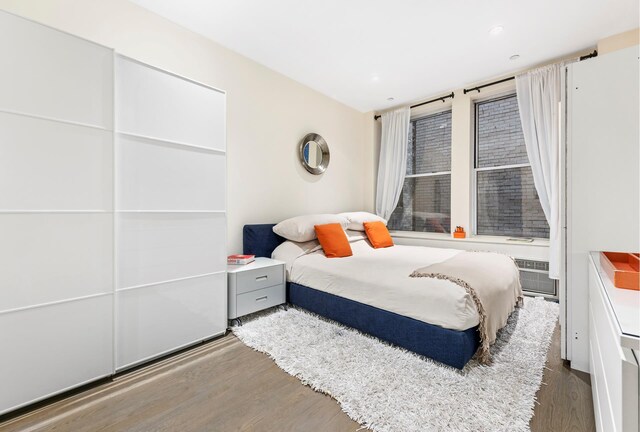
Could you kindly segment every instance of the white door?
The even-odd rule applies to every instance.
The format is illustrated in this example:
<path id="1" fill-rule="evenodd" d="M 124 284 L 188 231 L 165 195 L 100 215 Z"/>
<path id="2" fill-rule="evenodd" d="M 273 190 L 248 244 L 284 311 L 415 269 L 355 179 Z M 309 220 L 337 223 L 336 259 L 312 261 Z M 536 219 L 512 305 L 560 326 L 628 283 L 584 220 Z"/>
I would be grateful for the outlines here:
<path id="1" fill-rule="evenodd" d="M 226 328 L 226 186 L 225 95 L 219 91 L 121 56 L 116 56 L 116 214 L 116 369 L 122 369 L 225 332 Z"/>
<path id="2" fill-rule="evenodd" d="M 588 251 L 638 251 L 640 247 L 640 196 L 639 75 L 639 45 L 573 64 L 568 67 L 567 88 L 567 254 L 567 355 L 575 369 L 589 372 L 588 293 Z"/>
<path id="3" fill-rule="evenodd" d="M 113 373 L 113 138 L 113 51 L 109 49 L 4 12 L 0 11 L 0 348 L 0 414 Z"/>

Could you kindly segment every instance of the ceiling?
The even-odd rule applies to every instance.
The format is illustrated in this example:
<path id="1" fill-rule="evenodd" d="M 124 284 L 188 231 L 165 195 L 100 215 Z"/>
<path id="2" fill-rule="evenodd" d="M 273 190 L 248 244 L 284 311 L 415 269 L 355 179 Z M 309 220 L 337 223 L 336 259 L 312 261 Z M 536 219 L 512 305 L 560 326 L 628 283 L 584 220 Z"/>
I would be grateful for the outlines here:
<path id="1" fill-rule="evenodd" d="M 360 111 L 380 110 L 441 94 L 466 85 L 527 68 L 564 55 L 591 48 L 602 38 L 638 27 L 639 6 L 636 0 L 332 0 L 132 0 L 138 4 L 264 65 Z M 495 36 L 488 31 L 495 26 L 503 26 L 503 31 Z M 521 56 L 516 60 L 508 60 L 514 53 Z"/>

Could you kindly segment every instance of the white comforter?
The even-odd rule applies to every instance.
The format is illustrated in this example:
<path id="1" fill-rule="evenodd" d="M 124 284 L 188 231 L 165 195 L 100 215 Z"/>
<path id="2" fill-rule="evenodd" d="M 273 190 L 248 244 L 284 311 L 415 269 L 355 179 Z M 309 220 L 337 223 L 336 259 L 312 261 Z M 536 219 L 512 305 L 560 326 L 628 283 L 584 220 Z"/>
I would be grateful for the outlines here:
<path id="1" fill-rule="evenodd" d="M 408 277 L 414 270 L 445 260 L 461 252 L 460 250 L 398 245 L 389 248 L 375 249 L 361 235 L 349 236 L 354 256 L 343 258 L 326 258 L 316 241 L 300 244 L 285 242 L 273 251 L 272 258 L 286 262 L 288 280 L 295 283 L 356 301 L 442 327 L 455 330 L 465 330 L 479 324 L 479 315 L 472 299 L 462 287 L 445 280 Z"/>

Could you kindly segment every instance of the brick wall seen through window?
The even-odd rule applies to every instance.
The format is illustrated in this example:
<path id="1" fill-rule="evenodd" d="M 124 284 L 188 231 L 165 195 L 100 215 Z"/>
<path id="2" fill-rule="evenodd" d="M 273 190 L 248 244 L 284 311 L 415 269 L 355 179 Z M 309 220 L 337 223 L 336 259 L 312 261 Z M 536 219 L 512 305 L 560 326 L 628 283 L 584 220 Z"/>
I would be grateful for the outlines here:
<path id="1" fill-rule="evenodd" d="M 539 201 L 533 181 L 532 173 L 527 154 L 518 110 L 517 97 L 512 95 L 476 103 L 475 108 L 475 138 L 476 218 L 476 234 L 481 235 L 545 238 L 549 238 L 549 227 Z"/>
<path id="2" fill-rule="evenodd" d="M 407 231 L 450 232 L 451 190 L 451 110 L 413 119 L 410 126 L 407 161 L 407 169 L 405 181 L 399 202 L 388 223 L 390 229 Z"/>

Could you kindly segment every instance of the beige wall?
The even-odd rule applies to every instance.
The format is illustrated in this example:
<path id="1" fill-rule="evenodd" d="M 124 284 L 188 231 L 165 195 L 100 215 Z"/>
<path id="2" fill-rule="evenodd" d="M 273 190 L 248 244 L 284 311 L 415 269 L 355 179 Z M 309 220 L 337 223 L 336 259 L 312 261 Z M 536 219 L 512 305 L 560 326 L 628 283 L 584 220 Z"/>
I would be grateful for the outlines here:
<path id="1" fill-rule="evenodd" d="M 274 222 L 298 214 L 316 212 L 336 212 L 361 209 L 365 204 L 365 188 L 371 189 L 371 167 L 364 163 L 366 138 L 367 150 L 372 146 L 365 125 L 365 115 L 194 33 L 124 0 L 0 0 L 0 8 L 115 49 L 125 55 L 227 91 L 228 203 L 229 253 L 241 252 L 241 229 L 244 224 Z M 331 163 L 323 176 L 313 176 L 305 171 L 297 161 L 297 142 L 308 132 L 316 132 L 324 136 L 331 150 Z"/>
<path id="2" fill-rule="evenodd" d="M 381 126 L 379 121 L 375 121 L 373 112 L 364 113 L 365 119 L 365 153 L 363 158 L 365 174 L 365 184 L 363 210 L 371 212 L 375 212 L 375 199 L 378 161 L 379 155 L 379 150 Z"/>
<path id="3" fill-rule="evenodd" d="M 601 55 L 632 46 L 640 44 L 640 28 L 632 30 L 608 37 L 598 42 L 597 47 L 598 53 Z"/>

